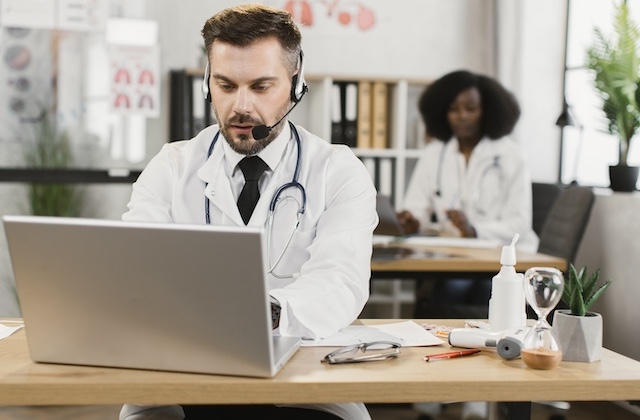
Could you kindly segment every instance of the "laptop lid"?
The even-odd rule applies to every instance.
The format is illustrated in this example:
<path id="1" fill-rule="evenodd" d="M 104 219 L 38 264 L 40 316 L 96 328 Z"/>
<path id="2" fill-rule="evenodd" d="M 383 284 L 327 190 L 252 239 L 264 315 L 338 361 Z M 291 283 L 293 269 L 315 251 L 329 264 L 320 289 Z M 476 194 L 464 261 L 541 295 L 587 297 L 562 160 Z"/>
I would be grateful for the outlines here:
<path id="1" fill-rule="evenodd" d="M 376 208 L 379 218 L 379 225 L 374 229 L 374 234 L 378 235 L 401 236 L 405 234 L 389 196 L 381 194 L 378 194 L 376 198 Z"/>
<path id="2" fill-rule="evenodd" d="M 4 216 L 3 220 L 31 357 L 34 361 L 43 362 L 262 377 L 272 377 L 300 346 L 300 338 L 272 337 L 270 308 L 268 300 L 263 230 L 254 228 L 129 222 L 91 219 L 26 216 Z"/>

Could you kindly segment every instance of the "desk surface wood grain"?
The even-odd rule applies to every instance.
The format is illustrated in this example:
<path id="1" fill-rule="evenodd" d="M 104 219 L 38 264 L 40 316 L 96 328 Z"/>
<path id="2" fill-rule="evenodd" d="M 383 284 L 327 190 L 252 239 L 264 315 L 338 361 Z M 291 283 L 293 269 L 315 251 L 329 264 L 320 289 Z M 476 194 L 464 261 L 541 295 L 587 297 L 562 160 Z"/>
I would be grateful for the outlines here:
<path id="1" fill-rule="evenodd" d="M 35 363 L 29 357 L 24 329 L 0 342 L 0 405 L 70 405 L 138 403 L 142 404 L 293 403 L 315 403 L 360 401 L 374 403 L 395 403 L 427 401 L 511 401 L 556 400 L 573 401 L 640 400 L 640 362 L 604 349 L 601 361 L 590 363 L 562 362 L 555 370 L 543 371 L 528 369 L 520 359 L 509 361 L 501 359 L 494 351 L 484 350 L 476 355 L 431 363 L 423 362 L 423 355 L 442 352 L 442 347 L 403 348 L 399 358 L 390 361 L 342 365 L 329 365 L 319 362 L 332 347 L 301 348 L 279 374 L 271 379 L 252 378 Z M 455 326 L 459 321 L 437 320 L 424 322 Z M 395 322 L 399 320 L 365 320 L 361 322 Z"/>

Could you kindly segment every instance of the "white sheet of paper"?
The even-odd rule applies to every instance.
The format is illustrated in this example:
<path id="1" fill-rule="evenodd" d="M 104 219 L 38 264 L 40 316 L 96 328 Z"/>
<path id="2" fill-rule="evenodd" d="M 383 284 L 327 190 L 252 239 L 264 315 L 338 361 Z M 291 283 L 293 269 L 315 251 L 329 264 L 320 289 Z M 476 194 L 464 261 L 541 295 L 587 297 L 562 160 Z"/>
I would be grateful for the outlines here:
<path id="1" fill-rule="evenodd" d="M 11 326 L 3 325 L 5 324 L 0 324 L 0 340 L 1 340 L 9 336 L 15 332 L 22 328 L 22 325 Z"/>
<path id="2" fill-rule="evenodd" d="M 400 343 L 404 347 L 427 346 L 440 345 L 445 343 L 441 340 L 413 321 L 402 321 L 402 322 L 372 325 L 351 325 L 347 327 L 330 337 L 318 340 L 302 340 L 302 346 L 337 346 L 337 347 L 375 341 L 392 341 Z"/>

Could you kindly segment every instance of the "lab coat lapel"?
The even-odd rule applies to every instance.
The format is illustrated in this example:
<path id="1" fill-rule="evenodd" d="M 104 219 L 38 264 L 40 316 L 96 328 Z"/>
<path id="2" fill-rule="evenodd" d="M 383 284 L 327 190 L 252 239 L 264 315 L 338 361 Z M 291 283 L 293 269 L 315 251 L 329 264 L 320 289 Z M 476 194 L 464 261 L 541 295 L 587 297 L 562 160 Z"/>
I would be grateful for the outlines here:
<path id="1" fill-rule="evenodd" d="M 212 155 L 198 171 L 199 178 L 208 184 L 205 190 L 206 195 L 210 201 L 210 214 L 212 219 L 216 208 L 237 225 L 245 225 L 238 209 L 236 200 L 233 195 L 230 183 L 224 172 L 223 154 L 220 150 L 221 145 L 216 144 Z M 270 205 L 276 191 L 283 185 L 291 181 L 295 167 L 295 161 L 291 161 L 291 150 L 289 150 L 286 157 L 280 163 L 263 191 L 248 224 L 250 226 L 265 226 L 268 218 Z"/>
<path id="2" fill-rule="evenodd" d="M 236 201 L 232 192 L 230 183 L 224 172 L 224 166 L 221 153 L 214 153 L 200 169 L 198 175 L 207 185 L 205 192 L 210 201 L 210 212 L 213 224 L 219 224 L 214 222 L 214 216 L 216 208 L 237 225 L 245 225 L 239 212 Z"/>

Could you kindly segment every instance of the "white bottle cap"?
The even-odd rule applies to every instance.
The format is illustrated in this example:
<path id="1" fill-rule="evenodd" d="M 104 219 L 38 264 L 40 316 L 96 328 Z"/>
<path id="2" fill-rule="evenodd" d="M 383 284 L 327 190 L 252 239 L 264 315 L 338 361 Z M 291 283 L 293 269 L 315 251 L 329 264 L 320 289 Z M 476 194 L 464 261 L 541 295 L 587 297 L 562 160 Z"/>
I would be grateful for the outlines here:
<path id="1" fill-rule="evenodd" d="M 513 238 L 511 244 L 507 246 L 503 246 L 501 255 L 500 264 L 508 266 L 515 266 L 517 261 L 516 256 L 516 252 L 515 245 L 520 235 L 516 233 Z"/>

